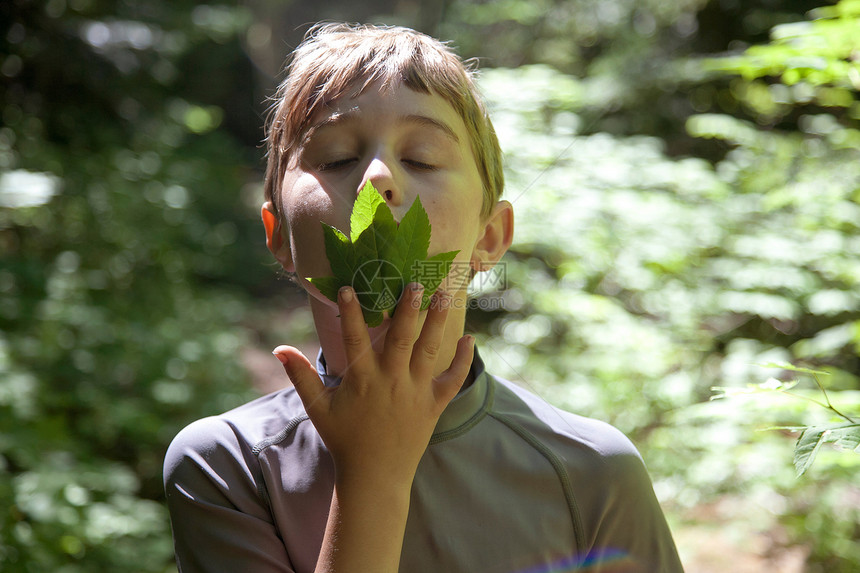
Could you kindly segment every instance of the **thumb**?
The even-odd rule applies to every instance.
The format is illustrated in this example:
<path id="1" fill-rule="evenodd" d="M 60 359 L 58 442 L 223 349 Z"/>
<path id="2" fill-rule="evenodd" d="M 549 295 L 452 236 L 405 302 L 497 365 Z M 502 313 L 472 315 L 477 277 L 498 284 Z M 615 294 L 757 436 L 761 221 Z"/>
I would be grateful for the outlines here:
<path id="1" fill-rule="evenodd" d="M 286 373 L 303 403 L 306 411 L 311 415 L 311 409 L 320 407 L 325 396 L 325 387 L 315 369 L 301 351 L 293 347 L 282 345 L 275 348 L 272 353 L 282 364 Z"/>

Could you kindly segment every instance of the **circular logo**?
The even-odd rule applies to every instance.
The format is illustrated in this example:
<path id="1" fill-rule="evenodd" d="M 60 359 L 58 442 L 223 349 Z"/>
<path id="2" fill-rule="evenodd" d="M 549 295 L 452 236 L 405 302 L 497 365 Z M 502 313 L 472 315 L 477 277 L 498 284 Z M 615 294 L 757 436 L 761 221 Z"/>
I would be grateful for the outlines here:
<path id="1" fill-rule="evenodd" d="M 393 308 L 398 302 L 403 290 L 403 278 L 399 268 L 388 261 L 376 259 L 363 262 L 356 270 L 353 276 L 352 284 L 361 306 L 367 310 L 379 312 Z"/>

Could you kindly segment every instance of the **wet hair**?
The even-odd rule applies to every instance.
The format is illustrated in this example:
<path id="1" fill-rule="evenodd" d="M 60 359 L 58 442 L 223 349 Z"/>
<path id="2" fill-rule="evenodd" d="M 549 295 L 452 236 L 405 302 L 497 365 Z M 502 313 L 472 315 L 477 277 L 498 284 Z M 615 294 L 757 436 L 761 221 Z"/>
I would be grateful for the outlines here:
<path id="1" fill-rule="evenodd" d="M 285 170 L 297 166 L 297 153 L 314 117 L 327 105 L 341 97 L 359 95 L 379 81 L 383 88 L 395 87 L 400 83 L 419 93 L 438 94 L 451 105 L 464 122 L 483 186 L 482 215 L 485 219 L 501 196 L 504 183 L 500 147 L 485 106 L 475 84 L 476 67 L 473 62 L 465 62 L 444 43 L 409 28 L 338 23 L 317 25 L 310 29 L 301 44 L 295 49 L 287 66 L 287 76 L 273 97 L 266 127 L 268 159 L 264 190 L 266 200 L 271 202 L 276 213 L 280 218 L 278 197 Z"/>

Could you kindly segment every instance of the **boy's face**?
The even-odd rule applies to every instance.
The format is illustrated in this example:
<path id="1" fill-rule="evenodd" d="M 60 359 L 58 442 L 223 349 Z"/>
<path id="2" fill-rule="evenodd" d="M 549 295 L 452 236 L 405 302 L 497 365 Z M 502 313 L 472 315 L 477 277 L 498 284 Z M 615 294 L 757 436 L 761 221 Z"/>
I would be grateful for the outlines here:
<path id="1" fill-rule="evenodd" d="M 432 226 L 429 255 L 445 251 L 460 250 L 453 267 L 456 272 L 468 268 L 470 259 L 479 260 L 474 250 L 484 231 L 481 215 L 483 197 L 482 184 L 464 122 L 450 104 L 437 94 L 422 94 L 399 84 L 383 92 L 375 84 L 357 97 L 344 97 L 332 103 L 317 117 L 298 151 L 298 162 L 285 174 L 278 200 L 287 226 L 282 231 L 288 240 L 276 254 L 286 269 L 295 271 L 304 288 L 320 300 L 334 305 L 306 282 L 306 277 L 330 276 L 331 272 L 324 248 L 321 221 L 333 226 L 349 235 L 349 220 L 354 200 L 366 181 L 371 181 L 391 209 L 396 220 L 400 220 L 419 194 Z M 469 273 L 453 272 L 443 287 L 454 295 L 465 290 Z"/>

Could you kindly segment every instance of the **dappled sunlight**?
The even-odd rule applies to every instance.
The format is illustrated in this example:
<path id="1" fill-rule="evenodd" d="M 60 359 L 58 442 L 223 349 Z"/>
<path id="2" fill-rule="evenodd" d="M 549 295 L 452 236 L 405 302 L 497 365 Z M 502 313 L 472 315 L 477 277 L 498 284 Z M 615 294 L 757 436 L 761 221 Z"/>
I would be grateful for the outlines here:
<path id="1" fill-rule="evenodd" d="M 181 426 L 290 385 L 270 348 L 287 342 L 314 356 L 313 321 L 301 291 L 270 258 L 259 222 L 264 162 L 260 127 L 284 57 L 315 19 L 381 20 L 416 25 L 480 60 L 480 81 L 505 155 L 506 197 L 516 212 L 515 243 L 498 268 L 471 289 L 475 299 L 466 319 L 489 369 L 569 411 L 610 422 L 626 433 L 641 451 L 689 572 L 847 573 L 860 567 L 860 458 L 848 418 L 860 419 L 860 81 L 857 3 L 844 0 L 804 15 L 784 1 L 765 9 L 746 2 L 536 0 L 369 3 L 221 3 L 118 2 L 110 7 L 87 0 L 10 3 L 0 33 L 0 502 L 0 568 L 5 572 L 175 571 L 161 480 L 164 449 Z M 549 566 L 516 569 L 516 573 L 634 570 L 623 552 L 605 551 L 596 556 L 562 555 Z M 820 379 L 784 366 L 812 367 Z"/>

